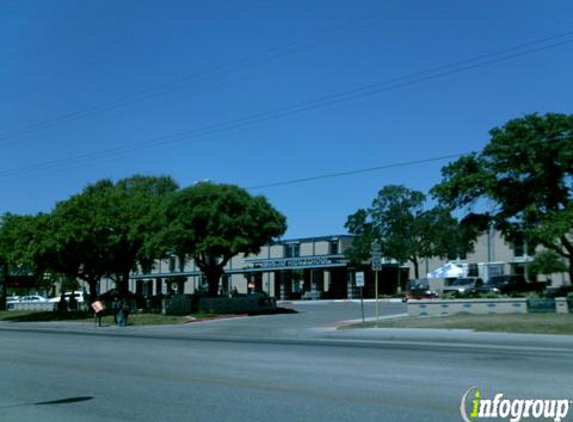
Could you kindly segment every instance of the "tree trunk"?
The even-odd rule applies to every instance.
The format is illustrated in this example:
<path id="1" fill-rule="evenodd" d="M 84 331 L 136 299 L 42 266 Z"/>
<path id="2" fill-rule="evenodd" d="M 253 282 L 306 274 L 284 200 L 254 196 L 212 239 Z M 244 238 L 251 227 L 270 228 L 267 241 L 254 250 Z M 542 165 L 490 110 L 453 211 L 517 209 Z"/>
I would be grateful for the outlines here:
<path id="1" fill-rule="evenodd" d="M 122 273 L 116 283 L 119 296 L 119 297 L 123 298 L 127 297 L 129 286 L 130 271 L 128 270 Z"/>
<path id="2" fill-rule="evenodd" d="M 89 294 L 88 292 L 89 300 L 90 304 L 96 301 L 97 297 L 97 288 L 98 280 L 85 280 L 88 284 L 89 288 Z"/>
<path id="3" fill-rule="evenodd" d="M 219 282 L 223 273 L 223 269 L 218 265 L 213 265 L 206 268 L 202 269 L 202 271 L 205 276 L 207 280 L 208 286 L 208 297 L 214 297 L 218 296 L 219 288 Z"/>
<path id="4" fill-rule="evenodd" d="M 418 280 L 419 278 L 419 263 L 417 259 L 416 258 L 412 258 L 411 261 L 413 263 L 414 267 L 415 279 Z"/>

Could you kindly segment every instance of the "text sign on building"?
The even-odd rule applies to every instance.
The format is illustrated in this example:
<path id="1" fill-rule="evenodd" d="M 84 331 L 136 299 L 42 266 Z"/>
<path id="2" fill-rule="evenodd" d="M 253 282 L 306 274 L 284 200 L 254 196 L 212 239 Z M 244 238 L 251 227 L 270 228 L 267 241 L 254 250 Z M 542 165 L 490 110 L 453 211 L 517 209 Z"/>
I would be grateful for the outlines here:
<path id="1" fill-rule="evenodd" d="M 365 281 L 364 276 L 364 272 L 357 272 L 356 275 L 356 279 L 355 279 L 357 288 L 358 287 L 364 287 Z"/>
<path id="2" fill-rule="evenodd" d="M 258 261 L 256 262 L 260 268 L 277 268 L 288 267 L 301 268 L 313 266 L 320 266 L 343 265 L 343 261 L 336 260 L 329 257 L 311 256 L 310 257 L 284 258 L 265 260 Z"/>
<path id="3" fill-rule="evenodd" d="M 381 245 L 378 243 L 372 243 L 371 250 L 371 258 L 372 270 L 375 271 L 381 271 L 382 269 L 382 260 Z"/>

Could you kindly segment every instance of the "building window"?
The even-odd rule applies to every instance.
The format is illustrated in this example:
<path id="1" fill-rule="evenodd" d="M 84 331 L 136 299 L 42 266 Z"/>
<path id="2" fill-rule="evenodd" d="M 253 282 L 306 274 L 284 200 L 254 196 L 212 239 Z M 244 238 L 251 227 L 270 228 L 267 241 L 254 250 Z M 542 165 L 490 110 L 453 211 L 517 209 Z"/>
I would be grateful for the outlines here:
<path id="1" fill-rule="evenodd" d="M 339 243 L 336 239 L 335 241 L 330 241 L 329 252 L 331 255 L 335 255 L 339 254 Z"/>
<path id="2" fill-rule="evenodd" d="M 285 248 L 284 254 L 286 258 L 300 257 L 300 244 L 296 243 L 298 244 L 287 244 L 283 247 Z"/>
<path id="3" fill-rule="evenodd" d="M 525 256 L 525 243 L 523 240 L 519 240 L 513 243 L 514 258 L 515 257 L 521 257 Z"/>

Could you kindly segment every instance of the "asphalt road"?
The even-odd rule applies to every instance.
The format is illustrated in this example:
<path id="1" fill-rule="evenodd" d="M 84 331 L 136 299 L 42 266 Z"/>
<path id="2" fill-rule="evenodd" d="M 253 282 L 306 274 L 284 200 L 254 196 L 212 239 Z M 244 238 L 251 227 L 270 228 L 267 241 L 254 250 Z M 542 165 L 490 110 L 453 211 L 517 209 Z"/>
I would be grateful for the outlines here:
<path id="1" fill-rule="evenodd" d="M 573 398 L 571 352 L 565 347 L 544 347 L 540 343 L 524 346 L 465 343 L 399 342 L 313 336 L 286 336 L 297 323 L 275 322 L 275 317 L 190 326 L 190 335 L 173 335 L 166 326 L 163 337 L 156 331 L 107 329 L 85 330 L 0 329 L 0 421 L 233 421 L 314 421 L 461 421 L 459 407 L 462 394 L 472 386 L 479 386 L 486 397 L 500 391 L 512 398 Z M 303 332 L 318 323 L 319 329 L 332 323 L 328 307 L 307 305 Z M 229 336 L 229 327 L 234 325 L 236 331 L 247 330 L 244 324 L 267 328 L 267 333 L 274 333 L 279 325 L 285 327 L 280 336 Z M 221 325 L 226 327 L 221 336 L 206 331 Z"/>

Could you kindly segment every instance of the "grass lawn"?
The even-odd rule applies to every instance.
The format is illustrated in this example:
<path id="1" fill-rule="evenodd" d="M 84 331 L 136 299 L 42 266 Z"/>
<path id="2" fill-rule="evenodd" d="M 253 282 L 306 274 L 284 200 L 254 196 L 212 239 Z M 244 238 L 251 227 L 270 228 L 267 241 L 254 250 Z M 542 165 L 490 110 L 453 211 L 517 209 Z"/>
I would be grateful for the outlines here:
<path id="1" fill-rule="evenodd" d="M 91 312 L 78 311 L 61 313 L 50 311 L 0 311 L 0 321 L 23 322 L 42 322 L 65 321 L 90 322 L 95 322 Z M 131 313 L 129 316 L 129 325 L 138 325 L 136 326 L 152 325 L 181 324 L 203 319 L 225 318 L 230 316 L 226 315 L 209 313 L 200 313 L 184 316 L 176 316 L 148 313 Z M 296 313 L 290 309 L 278 308 L 273 311 L 260 313 L 252 313 L 252 315 L 289 313 Z M 102 325 L 107 326 L 114 325 L 113 315 L 107 315 L 102 318 Z"/>
<path id="2" fill-rule="evenodd" d="M 458 314 L 449 316 L 431 317 L 409 317 L 380 320 L 378 324 L 378 328 L 426 328 L 449 329 L 468 329 L 483 332 L 502 332 L 548 334 L 573 334 L 573 314 L 517 314 L 495 315 L 480 315 Z M 355 324 L 341 327 L 340 329 L 375 328 L 375 322 L 368 322 L 363 324 Z"/>
<path id="3" fill-rule="evenodd" d="M 39 322 L 62 321 L 94 322 L 92 314 L 87 312 L 68 312 L 64 313 L 50 312 L 14 311 L 0 311 L 0 321 L 23 322 Z M 196 314 L 188 316 L 172 316 L 159 314 L 143 313 L 134 313 L 129 315 L 129 321 L 130 325 L 155 325 L 176 324 L 189 322 L 195 319 L 219 317 L 212 314 Z M 107 315 L 102 318 L 102 325 L 114 325 L 114 320 L 112 315 Z"/>

